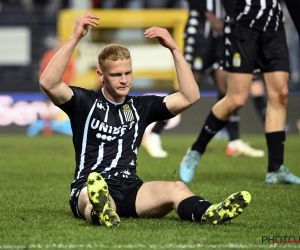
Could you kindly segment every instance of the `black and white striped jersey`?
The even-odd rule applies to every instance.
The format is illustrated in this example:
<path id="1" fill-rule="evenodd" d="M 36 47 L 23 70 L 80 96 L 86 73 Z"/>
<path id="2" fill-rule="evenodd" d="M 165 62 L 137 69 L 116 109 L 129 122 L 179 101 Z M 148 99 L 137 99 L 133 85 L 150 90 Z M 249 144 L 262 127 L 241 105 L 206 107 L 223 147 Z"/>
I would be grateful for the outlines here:
<path id="1" fill-rule="evenodd" d="M 282 10 L 280 4 L 277 0 L 234 0 L 235 8 L 235 15 L 234 19 L 240 23 L 254 29 L 265 31 L 270 30 L 278 30 L 282 26 L 284 19 Z M 226 1 L 232 1 L 230 0 L 223 0 Z"/>
<path id="2" fill-rule="evenodd" d="M 76 167 L 74 179 L 85 177 L 92 171 L 98 172 L 106 179 L 113 179 L 131 182 L 136 178 L 137 154 L 145 130 L 148 125 L 155 121 L 168 119 L 174 117 L 167 108 L 165 102 L 165 97 L 155 96 L 127 96 L 124 102 L 120 104 L 116 104 L 112 103 L 106 99 L 101 90 L 94 91 L 76 87 L 70 87 L 73 92 L 72 98 L 66 103 L 59 106 L 70 118 L 73 135 L 73 144 L 75 149 Z"/>
<path id="3" fill-rule="evenodd" d="M 207 38 L 212 34 L 211 26 L 208 20 L 206 18 L 204 13 L 208 11 L 214 13 L 214 14 L 218 19 L 222 19 L 223 17 L 224 12 L 222 10 L 222 5 L 221 0 L 187 0 L 189 7 L 189 17 L 188 21 L 186 25 L 186 32 L 185 30 L 186 35 L 192 35 L 197 33 L 201 33 L 202 37 Z M 214 36 L 218 36 L 216 32 L 215 31 Z"/>

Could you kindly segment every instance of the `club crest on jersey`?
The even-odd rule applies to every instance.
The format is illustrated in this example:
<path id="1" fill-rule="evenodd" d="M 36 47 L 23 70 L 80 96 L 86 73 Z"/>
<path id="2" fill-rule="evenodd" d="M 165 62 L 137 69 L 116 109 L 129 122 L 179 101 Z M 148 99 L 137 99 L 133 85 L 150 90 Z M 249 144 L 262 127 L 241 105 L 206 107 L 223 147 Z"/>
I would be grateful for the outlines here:
<path id="1" fill-rule="evenodd" d="M 124 104 L 122 107 L 123 109 L 123 113 L 126 121 L 129 122 L 134 120 L 134 116 L 130 106 L 128 104 Z"/>

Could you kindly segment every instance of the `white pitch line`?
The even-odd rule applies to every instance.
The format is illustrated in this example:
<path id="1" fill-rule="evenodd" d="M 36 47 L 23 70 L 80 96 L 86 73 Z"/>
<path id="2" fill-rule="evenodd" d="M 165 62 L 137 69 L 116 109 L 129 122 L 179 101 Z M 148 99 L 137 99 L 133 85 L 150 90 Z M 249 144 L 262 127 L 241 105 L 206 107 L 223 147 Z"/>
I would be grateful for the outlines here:
<path id="1" fill-rule="evenodd" d="M 134 244 L 118 245 L 114 245 L 110 246 L 102 244 L 47 244 L 45 245 L 41 244 L 19 245 L 0 245 L 0 249 L 61 249 L 92 249 L 96 248 L 105 249 L 142 249 L 140 248 L 149 249 L 203 249 L 201 248 L 210 249 L 275 249 L 273 248 L 280 249 L 300 249 L 300 243 L 278 244 L 239 244 L 235 243 L 219 244 L 202 244 L 166 244 L 165 245 L 153 244 L 148 245 L 144 244 Z"/>

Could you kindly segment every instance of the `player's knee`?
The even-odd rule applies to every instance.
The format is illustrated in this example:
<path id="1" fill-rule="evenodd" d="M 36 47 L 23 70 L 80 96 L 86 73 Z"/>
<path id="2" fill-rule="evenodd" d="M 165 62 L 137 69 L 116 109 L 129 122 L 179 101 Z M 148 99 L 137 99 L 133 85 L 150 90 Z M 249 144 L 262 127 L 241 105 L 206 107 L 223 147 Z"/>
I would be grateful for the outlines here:
<path id="1" fill-rule="evenodd" d="M 274 105 L 276 105 L 277 104 L 286 106 L 287 105 L 288 97 L 289 92 L 287 87 L 284 87 L 282 88 L 276 92 L 268 96 L 269 102 L 270 103 Z"/>
<path id="2" fill-rule="evenodd" d="M 241 108 L 245 105 L 247 98 L 245 98 L 241 96 L 239 97 L 237 97 L 233 99 L 231 111 L 239 110 Z"/>
<path id="3" fill-rule="evenodd" d="M 176 181 L 175 183 L 174 181 L 175 189 L 174 187 L 174 192 L 178 193 L 181 192 L 185 192 L 189 190 L 187 186 L 184 182 L 180 181 Z"/>
<path id="4" fill-rule="evenodd" d="M 245 105 L 246 101 L 246 99 L 238 99 L 235 103 L 235 110 L 237 110 L 241 108 Z"/>
<path id="5" fill-rule="evenodd" d="M 287 87 L 284 87 L 284 89 L 283 87 L 279 93 L 279 100 L 281 104 L 282 102 L 285 106 L 287 104 L 288 96 L 289 92 Z"/>
<path id="6" fill-rule="evenodd" d="M 243 107 L 245 104 L 248 98 L 248 93 L 244 92 L 246 93 L 242 93 L 236 94 L 238 93 L 232 94 L 233 93 L 229 94 L 227 93 L 226 97 L 224 99 L 225 105 L 227 105 L 229 113 L 230 112 L 234 112 L 234 111 L 239 109 Z"/>

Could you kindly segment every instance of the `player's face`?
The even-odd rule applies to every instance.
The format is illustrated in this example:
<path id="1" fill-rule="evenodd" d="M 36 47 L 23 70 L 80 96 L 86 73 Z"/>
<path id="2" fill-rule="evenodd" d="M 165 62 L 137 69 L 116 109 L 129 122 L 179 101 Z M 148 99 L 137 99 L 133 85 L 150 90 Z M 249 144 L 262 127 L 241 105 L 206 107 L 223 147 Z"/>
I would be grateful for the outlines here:
<path id="1" fill-rule="evenodd" d="M 115 102 L 119 102 L 123 101 L 125 97 L 129 92 L 131 88 L 132 84 L 132 68 L 130 59 L 125 59 L 123 60 L 114 61 L 110 60 L 106 60 L 104 63 L 104 68 L 98 72 L 99 78 L 103 83 L 105 96 L 110 100 Z"/>

